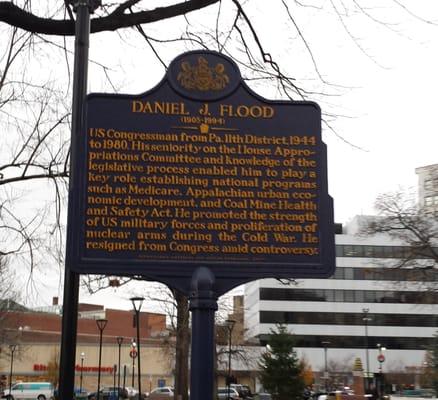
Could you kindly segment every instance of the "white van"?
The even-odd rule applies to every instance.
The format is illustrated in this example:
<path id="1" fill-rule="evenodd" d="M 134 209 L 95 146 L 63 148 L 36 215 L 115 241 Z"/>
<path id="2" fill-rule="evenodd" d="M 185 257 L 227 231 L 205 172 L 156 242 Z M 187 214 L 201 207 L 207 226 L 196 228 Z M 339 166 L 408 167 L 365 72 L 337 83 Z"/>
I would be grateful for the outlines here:
<path id="1" fill-rule="evenodd" d="M 51 399 L 54 394 L 54 389 L 52 384 L 48 382 L 21 382 L 13 385 L 9 393 L 9 388 L 5 389 L 1 398 L 5 398 L 9 400 L 22 399 L 43 400 L 47 400 Z"/>

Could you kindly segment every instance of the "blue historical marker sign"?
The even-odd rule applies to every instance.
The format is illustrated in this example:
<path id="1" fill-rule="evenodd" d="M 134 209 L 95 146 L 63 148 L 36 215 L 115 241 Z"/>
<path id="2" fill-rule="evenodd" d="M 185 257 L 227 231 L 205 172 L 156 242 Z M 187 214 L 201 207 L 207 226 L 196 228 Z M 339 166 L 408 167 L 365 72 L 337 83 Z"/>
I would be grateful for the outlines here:
<path id="1" fill-rule="evenodd" d="M 310 102 L 272 101 L 262 98 L 250 90 L 242 80 L 236 64 L 228 58 L 216 52 L 196 51 L 180 55 L 172 62 L 165 78 L 154 89 L 139 95 L 90 94 L 86 103 L 86 128 L 78 149 L 80 169 L 76 172 L 79 184 L 74 190 L 75 221 L 69 245 L 69 268 L 80 273 L 127 275 L 135 274 L 161 281 L 186 291 L 195 268 L 202 266 L 210 268 L 217 280 L 219 293 L 246 281 L 266 277 L 329 277 L 335 268 L 333 205 L 327 189 L 326 147 L 321 138 L 321 112 L 317 104 Z"/>

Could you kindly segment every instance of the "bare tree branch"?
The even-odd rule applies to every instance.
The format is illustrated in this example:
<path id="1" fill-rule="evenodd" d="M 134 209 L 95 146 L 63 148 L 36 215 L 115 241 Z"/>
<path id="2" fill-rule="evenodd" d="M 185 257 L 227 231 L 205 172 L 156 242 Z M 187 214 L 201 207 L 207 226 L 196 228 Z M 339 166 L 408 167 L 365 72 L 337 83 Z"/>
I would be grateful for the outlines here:
<path id="1" fill-rule="evenodd" d="M 93 33 L 108 31 L 112 31 L 137 25 L 155 22 L 183 15 L 206 7 L 215 3 L 220 0 L 190 0 L 164 7 L 156 8 L 152 10 L 135 12 L 130 14 L 125 14 L 124 11 L 138 2 L 130 0 L 123 3 L 107 16 L 92 18 L 90 30 Z M 49 35 L 68 36 L 72 36 L 75 32 L 74 21 L 70 20 L 57 20 L 50 18 L 45 18 L 39 17 L 27 11 L 8 1 L 4 1 L 0 3 L 0 21 L 29 32 Z"/>
<path id="2" fill-rule="evenodd" d="M 438 221 L 426 210 L 419 208 L 412 194 L 402 190 L 392 193 L 387 193 L 379 196 L 376 201 L 375 206 L 379 213 L 378 217 L 370 219 L 361 229 L 360 234 L 366 236 L 370 236 L 378 234 L 385 234 L 390 238 L 402 243 L 406 248 L 405 253 L 400 255 L 400 258 L 390 264 L 390 268 L 408 268 L 419 271 L 433 270 L 438 269 Z"/>

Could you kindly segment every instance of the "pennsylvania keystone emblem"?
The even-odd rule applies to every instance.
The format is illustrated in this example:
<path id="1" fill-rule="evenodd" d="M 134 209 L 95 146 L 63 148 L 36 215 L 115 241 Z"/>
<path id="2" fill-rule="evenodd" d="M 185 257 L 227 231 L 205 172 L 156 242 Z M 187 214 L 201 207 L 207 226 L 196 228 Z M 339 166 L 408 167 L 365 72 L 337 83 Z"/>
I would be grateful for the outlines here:
<path id="1" fill-rule="evenodd" d="M 198 90 L 203 91 L 214 90 L 216 91 L 224 89 L 230 80 L 225 71 L 224 64 L 219 63 L 214 67 L 210 67 L 206 58 L 200 56 L 197 61 L 197 65 L 192 66 L 188 61 L 183 61 L 181 64 L 181 70 L 178 75 L 177 79 L 184 88 L 188 90 Z"/>

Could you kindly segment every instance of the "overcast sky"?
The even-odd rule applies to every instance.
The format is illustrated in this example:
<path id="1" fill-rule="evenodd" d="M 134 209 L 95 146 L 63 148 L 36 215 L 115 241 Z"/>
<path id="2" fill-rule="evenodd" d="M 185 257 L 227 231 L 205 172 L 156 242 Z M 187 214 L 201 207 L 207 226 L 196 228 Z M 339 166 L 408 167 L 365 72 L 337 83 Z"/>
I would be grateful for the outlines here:
<path id="1" fill-rule="evenodd" d="M 343 98 L 343 102 L 357 117 L 339 122 L 343 133 L 348 140 L 364 150 L 358 150 L 341 143 L 331 135 L 325 135 L 325 140 L 328 145 L 329 169 L 329 189 L 335 201 L 335 219 L 343 223 L 356 214 L 373 213 L 373 202 L 378 194 L 397 189 L 398 185 L 407 186 L 416 186 L 417 182 L 414 168 L 438 163 L 437 95 L 438 91 L 438 33 L 429 37 L 425 36 L 411 41 L 401 39 L 393 41 L 393 47 L 386 48 L 390 55 L 385 55 L 384 59 L 390 67 L 385 69 L 370 65 L 362 67 L 358 66 L 351 72 L 359 78 L 361 88 L 352 91 Z"/>
<path id="2" fill-rule="evenodd" d="M 262 44 L 301 85 L 300 79 L 307 84 L 313 79 L 313 89 L 336 96 L 315 96 L 324 114 L 336 114 L 336 119 L 327 118 L 337 134 L 323 126 L 323 137 L 328 146 L 329 190 L 334 199 L 336 222 L 344 223 L 357 214 L 373 214 L 373 203 L 378 194 L 404 186 L 416 186 L 415 167 L 438 163 L 436 147 L 438 143 L 436 123 L 436 98 L 438 91 L 438 6 L 435 0 L 413 1 L 402 1 L 410 7 L 408 12 L 391 0 L 356 2 L 367 6 L 363 13 L 350 11 L 348 16 L 341 21 L 333 11 L 331 4 L 339 7 L 342 2 L 306 1 L 318 7 L 293 7 L 294 16 L 312 52 L 312 56 L 320 74 L 332 86 L 320 83 L 309 71 L 314 69 L 309 53 L 296 33 L 278 17 L 284 10 L 280 1 L 272 3 L 267 11 L 264 1 L 257 0 L 247 4 L 246 9 L 253 17 L 255 26 L 259 30 Z M 137 93 L 146 91 L 157 84 L 165 73 L 163 68 L 143 42 L 130 44 L 123 61 L 124 76 L 122 92 Z M 104 35 L 92 36 L 90 57 L 106 63 L 111 61 L 114 52 L 108 52 L 108 41 Z M 101 90 L 102 72 L 99 68 L 90 66 L 90 90 Z M 249 83 L 257 92 L 269 98 L 277 98 L 272 85 Z M 212 12 L 212 22 L 205 18 L 206 13 L 202 12 L 203 17 L 199 23 L 206 25 L 215 21 L 216 14 Z M 181 34 L 177 23 L 168 27 L 175 37 Z M 157 38 L 161 33 L 162 25 L 158 24 L 155 32 L 153 25 L 150 32 Z M 173 59 L 177 54 L 174 49 L 165 56 Z M 286 42 L 290 49 L 282 48 Z"/>

